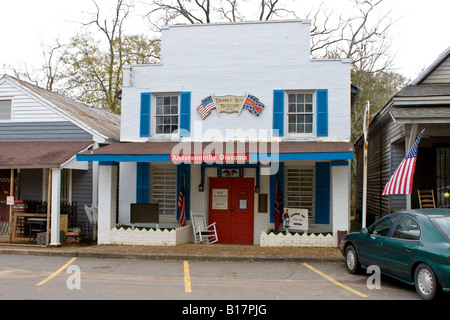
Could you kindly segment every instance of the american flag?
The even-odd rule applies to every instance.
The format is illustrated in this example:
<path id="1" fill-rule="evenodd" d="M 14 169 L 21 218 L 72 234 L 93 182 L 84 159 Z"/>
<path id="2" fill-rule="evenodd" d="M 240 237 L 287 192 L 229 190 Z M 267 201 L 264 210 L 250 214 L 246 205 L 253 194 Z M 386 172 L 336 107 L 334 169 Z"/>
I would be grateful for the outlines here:
<path id="1" fill-rule="evenodd" d="M 275 197 L 275 215 L 274 220 L 275 226 L 274 224 L 275 230 L 277 230 L 280 224 L 280 218 L 283 211 L 282 197 L 279 179 L 277 174 L 276 188 Z"/>
<path id="2" fill-rule="evenodd" d="M 178 218 L 179 223 L 183 226 L 186 226 L 186 214 L 185 191 L 185 187 L 184 185 L 185 181 L 185 177 L 183 172 L 183 178 L 182 183 L 180 189 L 178 200 L 179 220 Z"/>
<path id="3" fill-rule="evenodd" d="M 259 117 L 259 116 L 264 108 L 264 104 L 258 101 L 260 100 L 254 96 L 248 94 L 244 103 L 243 107 L 249 110 L 249 112 Z"/>
<path id="4" fill-rule="evenodd" d="M 408 153 L 390 179 L 387 183 L 383 191 L 382 195 L 399 194 L 412 194 L 413 180 L 417 158 L 418 151 L 418 147 L 423 131 L 422 131 L 417 138 L 414 144 Z"/>
<path id="5" fill-rule="evenodd" d="M 210 113 L 212 109 L 216 108 L 213 98 L 210 96 L 202 100 L 202 102 L 197 109 L 198 114 L 199 114 L 203 121 Z"/>

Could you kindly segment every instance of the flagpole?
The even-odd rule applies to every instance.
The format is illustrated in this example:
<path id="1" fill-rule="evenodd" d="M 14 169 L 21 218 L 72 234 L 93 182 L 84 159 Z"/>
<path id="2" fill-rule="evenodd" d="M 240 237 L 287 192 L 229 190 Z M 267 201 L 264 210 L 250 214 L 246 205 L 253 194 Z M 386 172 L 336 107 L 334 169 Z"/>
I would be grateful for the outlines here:
<path id="1" fill-rule="evenodd" d="M 367 101 L 364 114 L 364 122 L 363 126 L 364 140 L 363 171 L 363 192 L 362 215 L 362 228 L 366 228 L 367 203 L 367 178 L 368 156 L 368 137 L 369 133 L 370 115 L 370 103 L 371 102 Z"/>

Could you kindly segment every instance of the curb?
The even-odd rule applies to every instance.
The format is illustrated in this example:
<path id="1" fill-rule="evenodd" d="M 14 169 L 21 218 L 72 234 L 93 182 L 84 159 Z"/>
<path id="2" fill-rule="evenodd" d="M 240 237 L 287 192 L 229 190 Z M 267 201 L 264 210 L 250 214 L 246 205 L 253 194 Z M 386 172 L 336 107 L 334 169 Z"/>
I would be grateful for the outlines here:
<path id="1" fill-rule="evenodd" d="M 224 261 L 247 262 L 332 262 L 340 263 L 344 262 L 344 258 L 332 257 L 310 257 L 302 256 L 298 257 L 286 256 L 226 256 L 204 255 L 193 255 L 185 254 L 181 255 L 177 254 L 149 254 L 127 253 L 107 253 L 82 251 L 65 251 L 43 250 L 11 249 L 0 249 L 0 254 L 15 255 L 42 256 L 78 257 L 83 258 L 110 259 L 130 259 L 153 260 L 176 260 L 199 261 Z"/>

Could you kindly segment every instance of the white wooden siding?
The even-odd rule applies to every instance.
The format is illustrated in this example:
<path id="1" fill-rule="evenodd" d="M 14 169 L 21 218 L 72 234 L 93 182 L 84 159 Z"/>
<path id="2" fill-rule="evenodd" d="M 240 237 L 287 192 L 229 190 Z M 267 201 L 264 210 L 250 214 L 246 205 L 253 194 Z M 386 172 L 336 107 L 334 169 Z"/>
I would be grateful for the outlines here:
<path id="1" fill-rule="evenodd" d="M 64 121 L 68 121 L 49 108 L 45 106 L 37 99 L 12 86 L 6 82 L 0 83 L 0 99 L 12 99 L 12 109 L 11 120 L 0 120 L 0 122 L 37 122 Z"/>

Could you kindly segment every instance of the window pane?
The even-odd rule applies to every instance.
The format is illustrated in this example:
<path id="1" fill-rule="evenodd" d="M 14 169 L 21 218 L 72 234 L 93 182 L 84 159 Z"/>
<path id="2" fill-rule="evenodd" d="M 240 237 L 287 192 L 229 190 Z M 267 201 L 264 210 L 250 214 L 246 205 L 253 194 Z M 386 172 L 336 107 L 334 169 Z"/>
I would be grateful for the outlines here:
<path id="1" fill-rule="evenodd" d="M 289 133 L 296 133 L 296 125 L 294 124 L 289 124 Z"/>
<path id="2" fill-rule="evenodd" d="M 305 112 L 307 112 L 311 113 L 313 110 L 312 104 L 306 104 L 305 107 Z"/>
<path id="3" fill-rule="evenodd" d="M 312 124 L 313 122 L 313 116 L 311 115 L 305 115 L 305 123 Z"/>
<path id="4" fill-rule="evenodd" d="M 404 216 L 399 222 L 396 227 L 394 231 L 393 237 L 396 238 L 404 239 L 409 240 L 418 240 L 420 237 L 420 228 L 418 222 L 414 219 L 410 217 L 406 216 Z"/>
<path id="5" fill-rule="evenodd" d="M 162 106 L 163 104 L 163 98 L 161 97 L 157 97 L 156 100 L 156 105 L 158 106 Z"/>
<path id="6" fill-rule="evenodd" d="M 297 94 L 297 103 L 303 103 L 304 101 L 304 94 Z"/>
<path id="7" fill-rule="evenodd" d="M 178 106 L 178 96 L 172 96 L 171 99 L 171 105 L 175 105 Z"/>
<path id="8" fill-rule="evenodd" d="M 297 124 L 297 133 L 302 133 L 306 132 L 304 130 L 304 124 Z"/>
<path id="9" fill-rule="evenodd" d="M 168 133 L 167 134 L 171 133 L 170 128 L 170 126 L 164 126 L 164 133 Z"/>
<path id="10" fill-rule="evenodd" d="M 156 117 L 156 124 L 162 124 L 163 122 L 163 117 Z"/>
<path id="11" fill-rule="evenodd" d="M 163 133 L 163 129 L 161 128 L 164 126 L 160 125 L 157 125 L 156 128 L 156 133 L 159 134 Z"/>
<path id="12" fill-rule="evenodd" d="M 310 103 L 312 103 L 312 94 L 306 94 L 305 97 L 305 102 Z"/>
<path id="13" fill-rule="evenodd" d="M 312 128 L 313 128 L 312 124 L 306 124 L 305 127 L 305 133 L 311 133 L 313 132 Z"/>
<path id="14" fill-rule="evenodd" d="M 164 97 L 164 105 L 166 106 L 170 106 L 170 99 L 171 101 L 170 97 Z"/>
<path id="15" fill-rule="evenodd" d="M 289 94 L 289 103 L 295 103 L 296 101 L 296 95 L 293 94 Z"/>
<path id="16" fill-rule="evenodd" d="M 297 112 L 300 113 L 300 112 L 304 112 L 304 105 L 302 104 L 297 104 Z"/>
<path id="17" fill-rule="evenodd" d="M 164 117 L 164 124 L 170 124 L 170 121 L 171 117 Z"/>
<path id="18" fill-rule="evenodd" d="M 289 115 L 289 119 L 288 117 L 289 124 L 295 124 L 296 122 L 296 116 L 294 115 Z"/>
<path id="19" fill-rule="evenodd" d="M 297 123 L 304 123 L 305 120 L 304 119 L 305 116 L 303 115 L 297 115 Z"/>
<path id="20" fill-rule="evenodd" d="M 0 120 L 10 120 L 11 118 L 11 100 L 0 100 Z"/>
<path id="21" fill-rule="evenodd" d="M 171 114 L 178 114 L 178 106 L 176 105 L 174 106 L 173 104 L 171 107 Z"/>
<path id="22" fill-rule="evenodd" d="M 156 109 L 156 114 L 159 114 L 157 115 L 162 114 L 163 114 L 163 110 L 161 106 L 157 106 Z"/>
<path id="23" fill-rule="evenodd" d="M 295 113 L 296 111 L 296 105 L 294 104 L 289 104 L 288 112 L 291 113 Z"/>
<path id="24" fill-rule="evenodd" d="M 179 125 L 178 124 L 178 116 L 172 116 L 171 119 L 171 124 Z"/>

